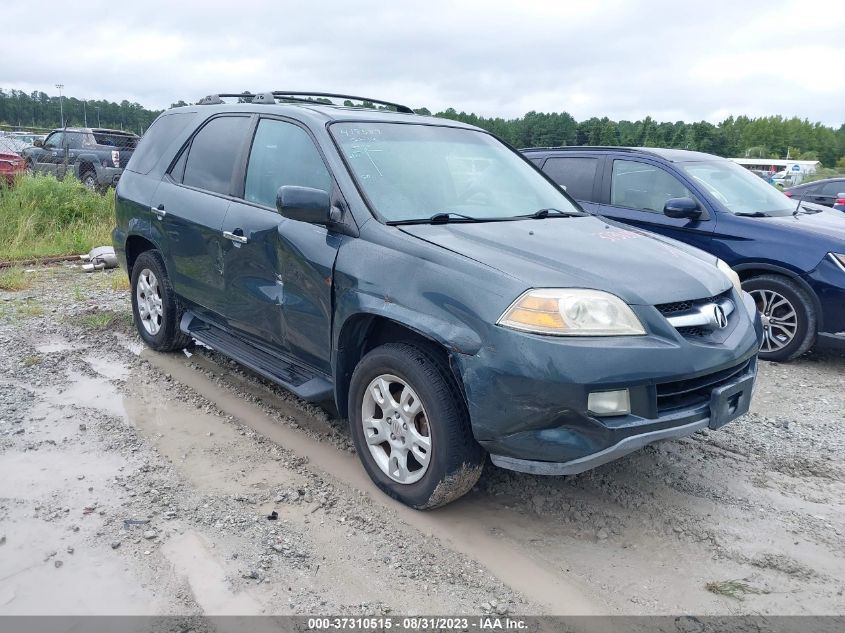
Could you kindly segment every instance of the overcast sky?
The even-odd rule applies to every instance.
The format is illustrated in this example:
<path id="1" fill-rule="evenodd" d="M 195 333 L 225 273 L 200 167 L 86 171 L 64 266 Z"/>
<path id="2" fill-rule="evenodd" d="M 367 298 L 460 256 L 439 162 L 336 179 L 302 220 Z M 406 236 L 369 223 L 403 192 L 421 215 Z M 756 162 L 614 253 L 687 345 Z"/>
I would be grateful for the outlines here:
<path id="1" fill-rule="evenodd" d="M 132 2 L 86 0 L 82 5 L 28 0 L 3 3 L 3 56 L 0 65 L 0 87 L 57 94 L 54 84 L 63 82 L 65 93 L 78 97 L 136 101 L 148 107 L 163 108 L 180 99 L 192 102 L 209 93 L 275 89 L 343 92 L 387 99 L 434 111 L 448 107 L 489 116 L 517 116 L 529 111 L 567 111 L 580 120 L 593 116 L 635 120 L 649 114 L 659 120 L 720 120 L 729 114 L 801 116 L 838 127 L 845 119 L 845 2 L 800 0 L 755 2 L 619 1 L 460 1 L 397 2 L 360 0 L 197 2 L 190 0 Z"/>

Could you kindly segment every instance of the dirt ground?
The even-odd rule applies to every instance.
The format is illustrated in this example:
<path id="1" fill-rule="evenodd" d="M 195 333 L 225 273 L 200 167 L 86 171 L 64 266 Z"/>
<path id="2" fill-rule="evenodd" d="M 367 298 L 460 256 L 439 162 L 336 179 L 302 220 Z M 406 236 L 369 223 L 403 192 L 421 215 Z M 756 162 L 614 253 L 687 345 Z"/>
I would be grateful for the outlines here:
<path id="1" fill-rule="evenodd" d="M 122 271 L 87 274 L 63 264 L 28 273 L 32 287 L 0 296 L 0 614 L 571 614 L 845 614 L 845 353 L 814 353 L 788 365 L 763 364 L 751 414 L 719 431 L 651 446 L 613 464 L 570 478 L 545 478 L 507 472 L 488 465 L 474 492 L 447 508 L 425 513 L 411 511 L 385 497 L 370 484 L 353 451 L 345 425 L 205 348 L 165 356 L 143 349 L 130 324 L 128 291 L 121 287 Z"/>

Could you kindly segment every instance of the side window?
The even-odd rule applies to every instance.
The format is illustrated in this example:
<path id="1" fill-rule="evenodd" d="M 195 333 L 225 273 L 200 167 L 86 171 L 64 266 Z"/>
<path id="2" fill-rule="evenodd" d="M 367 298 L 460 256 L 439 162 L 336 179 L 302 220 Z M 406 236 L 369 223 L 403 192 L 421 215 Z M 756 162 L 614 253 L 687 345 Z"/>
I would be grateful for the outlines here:
<path id="1" fill-rule="evenodd" d="M 184 177 L 185 165 L 187 161 L 188 151 L 187 149 L 182 151 L 178 159 L 170 171 L 171 178 L 177 182 L 181 183 Z"/>
<path id="2" fill-rule="evenodd" d="M 246 200 L 270 207 L 275 207 L 276 195 L 280 186 L 291 185 L 315 188 L 331 192 L 332 179 L 310 136 L 299 126 L 283 121 L 262 118 L 257 128 L 251 151 L 247 168 L 244 196 Z"/>
<path id="3" fill-rule="evenodd" d="M 835 181 L 826 183 L 818 190 L 815 193 L 822 195 L 829 195 L 836 196 L 840 193 L 845 192 L 845 181 Z"/>
<path id="4" fill-rule="evenodd" d="M 187 113 L 177 113 L 161 116 L 154 122 L 141 139 L 126 168 L 128 170 L 144 174 L 149 173 L 155 165 L 162 153 L 185 129 L 188 124 L 194 120 L 196 113 L 189 112 Z"/>
<path id="5" fill-rule="evenodd" d="M 662 213 L 666 201 L 671 198 L 686 197 L 694 198 L 693 194 L 672 175 L 661 168 L 650 164 L 626 160 L 614 160 L 612 169 L 611 192 L 611 205 L 636 209 L 658 213 Z"/>
<path id="6" fill-rule="evenodd" d="M 48 136 L 44 143 L 44 147 L 50 149 L 55 149 L 61 147 L 62 145 L 64 133 L 62 132 L 54 132 Z"/>
<path id="7" fill-rule="evenodd" d="M 598 158 L 584 157 L 567 157 L 557 158 L 553 157 L 546 162 L 544 170 L 555 182 L 566 187 L 567 192 L 575 199 L 593 201 L 593 187 L 596 175 L 598 163 Z"/>
<path id="8" fill-rule="evenodd" d="M 68 149 L 81 149 L 83 144 L 82 141 L 82 134 L 78 132 L 70 132 L 66 134 Z"/>
<path id="9" fill-rule="evenodd" d="M 240 152 L 244 138 L 248 131 L 250 121 L 249 117 L 224 116 L 213 119 L 200 130 L 193 140 L 187 154 L 187 160 L 182 181 L 186 185 L 222 194 L 229 194 L 236 161 Z"/>

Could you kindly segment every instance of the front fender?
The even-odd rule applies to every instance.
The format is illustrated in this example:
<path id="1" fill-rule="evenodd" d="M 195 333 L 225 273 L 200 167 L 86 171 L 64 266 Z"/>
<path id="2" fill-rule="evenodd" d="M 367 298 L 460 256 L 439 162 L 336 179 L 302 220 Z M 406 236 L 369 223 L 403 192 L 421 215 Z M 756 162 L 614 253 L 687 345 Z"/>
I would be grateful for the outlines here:
<path id="1" fill-rule="evenodd" d="M 482 340 L 479 334 L 464 324 L 458 322 L 445 320 L 429 314 L 422 313 L 395 302 L 388 297 L 374 295 L 352 290 L 339 297 L 336 309 L 335 350 L 343 328 L 350 319 L 365 314 L 384 318 L 404 326 L 440 344 L 445 348 L 456 353 L 474 355 L 481 349 Z"/>

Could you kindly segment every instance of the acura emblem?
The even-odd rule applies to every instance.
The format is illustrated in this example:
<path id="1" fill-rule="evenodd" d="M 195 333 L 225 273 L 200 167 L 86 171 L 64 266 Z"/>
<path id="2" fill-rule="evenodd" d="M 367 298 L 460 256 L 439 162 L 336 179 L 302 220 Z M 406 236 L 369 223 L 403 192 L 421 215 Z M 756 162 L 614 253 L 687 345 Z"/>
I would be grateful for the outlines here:
<path id="1" fill-rule="evenodd" d="M 714 309 L 715 324 L 721 329 L 726 327 L 728 323 L 728 320 L 724 310 L 721 306 L 717 305 L 713 307 Z"/>

